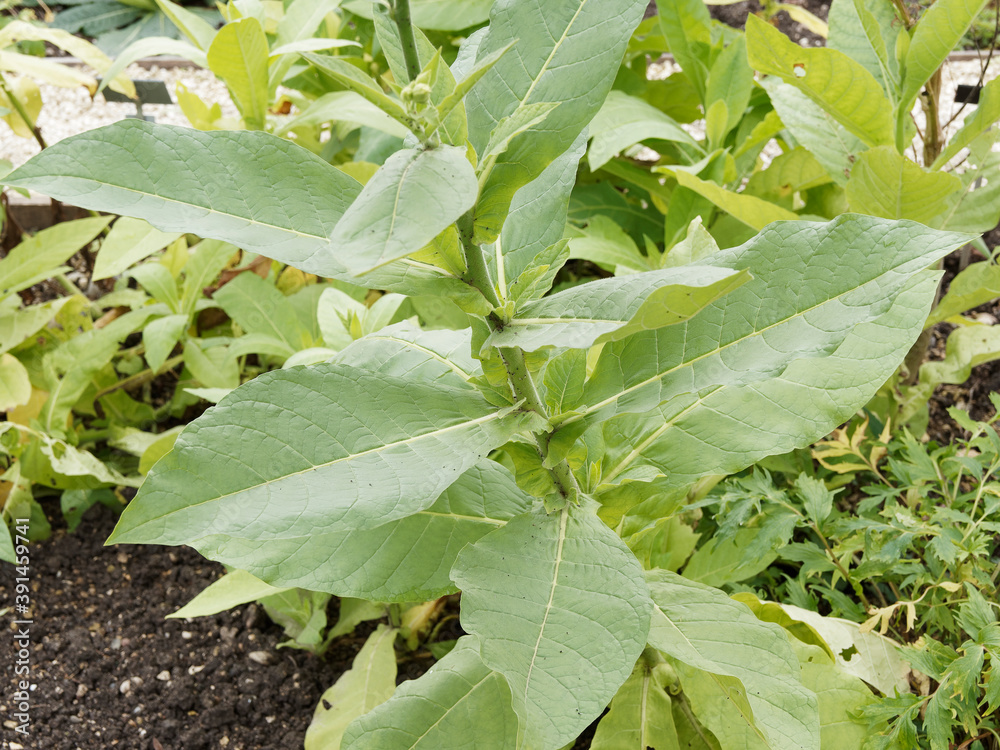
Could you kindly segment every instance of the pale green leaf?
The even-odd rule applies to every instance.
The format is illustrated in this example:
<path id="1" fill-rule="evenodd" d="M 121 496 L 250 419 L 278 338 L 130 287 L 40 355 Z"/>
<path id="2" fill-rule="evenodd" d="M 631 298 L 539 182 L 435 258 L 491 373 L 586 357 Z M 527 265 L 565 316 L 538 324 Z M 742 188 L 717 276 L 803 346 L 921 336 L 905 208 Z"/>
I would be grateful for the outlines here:
<path id="1" fill-rule="evenodd" d="M 371 127 L 402 139 L 409 133 L 408 129 L 367 100 L 353 91 L 337 91 L 324 94 L 313 102 L 300 114 L 285 120 L 275 131 L 278 136 L 302 127 L 312 127 L 329 122 L 347 122 L 362 126 Z"/>
<path id="2" fill-rule="evenodd" d="M 683 170 L 673 170 L 668 167 L 661 169 L 675 177 L 679 185 L 694 191 L 751 228 L 758 230 L 775 221 L 794 221 L 799 217 L 793 212 L 753 195 L 732 192 L 710 181 L 702 179 Z"/>
<path id="3" fill-rule="evenodd" d="M 929 327 L 961 313 L 1000 297 L 1000 266 L 988 262 L 972 263 L 952 279 L 947 292 L 931 313 L 926 322 L 925 327 Z"/>
<path id="4" fill-rule="evenodd" d="M 905 60 L 901 97 L 899 107 L 903 113 L 909 113 L 918 94 L 926 83 L 958 45 L 963 36 L 976 17 L 986 5 L 987 0 L 937 0 L 924 12 L 912 33 Z"/>
<path id="5" fill-rule="evenodd" d="M 860 632 L 859 624 L 845 619 L 826 616 L 788 604 L 778 604 L 793 618 L 808 625 L 820 634 L 835 655 L 837 666 L 845 672 L 863 680 L 889 697 L 897 692 L 904 693 L 909 689 L 909 665 L 900 658 L 898 644 L 888 638 L 872 632 Z"/>
<path id="6" fill-rule="evenodd" d="M 457 591 L 450 577 L 451 568 L 461 549 L 530 508 L 531 498 L 518 488 L 509 472 L 495 462 L 485 461 L 465 472 L 439 496 L 429 508 L 374 528 L 347 532 L 323 532 L 316 530 L 276 539 L 254 541 L 216 536 L 197 541 L 194 546 L 205 555 L 245 569 L 279 586 L 293 586 L 379 601 L 423 601 Z"/>
<path id="7" fill-rule="evenodd" d="M 684 266 L 676 268 L 640 273 L 612 279 L 601 279 L 548 296 L 524 306 L 502 329 L 492 333 L 486 342 L 486 346 L 517 347 L 529 352 L 547 346 L 587 348 L 595 344 L 619 340 L 640 331 L 651 330 L 688 319 L 709 304 L 746 282 L 750 275 L 708 266 Z"/>
<path id="8" fill-rule="evenodd" d="M 184 267 L 184 281 L 182 286 L 181 311 L 188 315 L 193 315 L 200 301 L 206 296 L 206 288 L 211 286 L 217 279 L 230 260 L 239 251 L 234 245 L 216 240 L 203 240 L 189 250 L 189 258 Z"/>
<path id="9" fill-rule="evenodd" d="M 482 374 L 480 363 L 471 356 L 471 333 L 470 329 L 425 331 L 406 320 L 366 336 L 352 343 L 337 355 L 336 360 L 343 364 L 401 377 L 406 377 L 416 380 L 445 380 L 460 385 Z"/>
<path id="10" fill-rule="evenodd" d="M 895 38 L 904 30 L 898 21 L 892 4 L 873 0 L 837 0 L 830 5 L 828 21 L 829 33 L 827 46 L 840 51 L 866 68 L 875 78 L 892 99 L 896 97 L 899 85 L 898 63 L 895 56 Z"/>
<path id="11" fill-rule="evenodd" d="M 14 309 L 4 312 L 0 312 L 0 353 L 6 352 L 24 341 L 43 327 L 57 314 L 59 310 L 70 298 L 64 297 L 43 304 L 30 306 L 23 309 Z M 19 303 L 19 298 L 10 298 L 14 302 Z"/>
<path id="12" fill-rule="evenodd" d="M 7 412 L 17 406 L 27 403 L 31 396 L 32 390 L 28 372 L 20 361 L 9 353 L 0 354 L 0 412 Z"/>
<path id="13" fill-rule="evenodd" d="M 649 259 L 641 253 L 634 241 L 612 218 L 598 213 L 590 218 L 586 227 L 582 228 L 568 227 L 566 231 L 569 241 L 570 257 L 584 259 L 612 270 L 618 275 L 627 275 L 649 270 Z"/>
<path id="14" fill-rule="evenodd" d="M 571 191 L 575 183 L 578 163 L 586 146 L 586 134 L 584 131 L 569 149 L 559 156 L 536 178 L 515 193 L 499 239 L 487 259 L 489 268 L 502 298 L 506 297 L 510 287 L 524 272 L 532 267 L 535 260 L 563 238 Z"/>
<path id="15" fill-rule="evenodd" d="M 709 673 L 737 678 L 744 686 L 746 700 L 752 710 L 754 723 L 773 750 L 819 746 L 819 721 L 816 696 L 801 684 L 797 660 L 782 629 L 776 625 L 761 622 L 743 605 L 732 600 L 716 589 L 690 581 L 667 571 L 650 571 L 647 578 L 655 605 L 649 636 L 650 644 L 678 661 Z"/>
<path id="16" fill-rule="evenodd" d="M 649 748 L 668 750 L 680 747 L 672 713 L 672 701 L 657 670 L 641 656 L 631 675 L 618 691 L 611 703 L 609 712 L 601 719 L 591 744 L 591 750 L 645 750 Z"/>
<path id="17" fill-rule="evenodd" d="M 207 22 L 182 6 L 169 0 L 155 0 L 158 7 L 180 31 L 202 50 L 208 50 L 216 33 L 215 29 Z"/>
<path id="18" fill-rule="evenodd" d="M 570 147 L 590 119 L 597 113 L 610 89 L 632 31 L 638 24 L 647 4 L 641 0 L 563 0 L 554 2 L 527 0 L 515 3 L 493 4 L 489 29 L 478 48 L 477 59 L 481 60 L 515 42 L 514 47 L 501 58 L 471 90 L 466 100 L 471 141 L 478 154 L 483 154 L 491 134 L 499 122 L 527 105 L 543 102 L 556 102 L 560 104 L 542 123 L 515 139 L 497 160 L 481 193 L 476 214 L 476 240 L 483 243 L 493 242 L 499 234 L 513 196 L 518 189 L 537 177 L 554 158 Z"/>
<path id="19" fill-rule="evenodd" d="M 960 175 L 963 189 L 953 197 L 944 214 L 936 218 L 935 225 L 944 228 L 959 228 L 963 231 L 987 232 L 995 226 L 1000 216 L 1000 153 L 991 149 L 996 137 L 996 131 L 990 130 L 972 142 L 969 147 L 968 162 L 973 166 Z"/>
<path id="20" fill-rule="evenodd" d="M 871 691 L 859 678 L 850 675 L 834 664 L 821 648 L 804 644 L 793 638 L 791 642 L 800 662 L 802 684 L 817 695 L 820 720 L 821 747 L 834 747 L 845 750 L 862 750 L 870 733 L 867 722 L 855 718 L 863 708 L 878 701 Z"/>
<path id="21" fill-rule="evenodd" d="M 147 324 L 143 330 L 143 340 L 146 360 L 152 372 L 158 372 L 190 324 L 189 316 L 183 314 L 174 314 L 157 319 Z"/>
<path id="22" fill-rule="evenodd" d="M 339 750 L 346 730 L 351 722 L 389 700 L 395 691 L 396 661 L 394 641 L 398 631 L 381 623 L 368 639 L 354 660 L 351 669 L 344 673 L 331 688 L 324 692 L 305 737 L 305 750 Z"/>
<path id="23" fill-rule="evenodd" d="M 656 4 L 659 18 L 659 27 L 667 41 L 670 50 L 695 89 L 702 104 L 707 104 L 706 95 L 712 32 L 711 26 L 712 20 L 705 3 L 698 0 L 658 0 Z"/>
<path id="24" fill-rule="evenodd" d="M 725 750 L 771 750 L 771 746 L 767 743 L 763 732 L 755 723 L 753 710 L 747 700 L 747 691 L 739 679 L 727 675 L 713 674 L 704 670 L 695 668 L 677 660 L 670 660 L 680 680 L 680 688 L 698 720 L 707 728 Z"/>
<path id="25" fill-rule="evenodd" d="M 519 516 L 461 552 L 452 576 L 463 592 L 462 623 L 465 630 L 480 637 L 482 661 L 508 678 L 526 744 L 557 748 L 572 739 L 600 714 L 630 673 L 645 644 L 650 604 L 638 562 L 621 540 L 588 509 L 566 509 L 548 516 L 541 510 Z"/>
<path id="26" fill-rule="evenodd" d="M 409 129 L 414 124 L 404 109 L 400 101 L 387 95 L 376 81 L 348 62 L 334 57 L 303 53 L 302 56 L 322 73 L 332 79 L 345 88 L 358 94 L 392 118 L 396 120 Z"/>
<path id="27" fill-rule="evenodd" d="M 154 467 L 138 497 L 127 507 L 112 538 L 116 541 L 156 539 L 160 544 L 194 544 L 213 535 L 246 540 L 271 540 L 378 526 L 428 508 L 443 491 L 490 450 L 504 443 L 531 419 L 527 415 L 494 411 L 474 389 L 427 384 L 326 363 L 310 367 L 264 373 L 236 390 L 186 429 L 170 454 Z"/>
<path id="28" fill-rule="evenodd" d="M 213 615 L 285 590 L 270 585 L 243 570 L 233 570 L 212 583 L 204 589 L 185 605 L 166 617 L 170 619 L 192 618 Z"/>
<path id="29" fill-rule="evenodd" d="M 475 204 L 477 189 L 475 173 L 462 148 L 442 145 L 432 149 L 408 149 L 393 154 L 366 185 L 356 200 L 347 210 L 334 231 L 332 241 L 345 266 L 354 274 L 362 274 L 420 250 Z"/>
<path id="30" fill-rule="evenodd" d="M 704 154 L 701 146 L 670 117 L 643 100 L 620 91 L 611 91 L 603 105 L 592 121 L 588 129 L 592 140 L 587 155 L 591 172 L 595 171 L 625 148 L 648 139 L 666 140 L 685 144 L 699 154 Z"/>
<path id="31" fill-rule="evenodd" d="M 228 242 L 319 275 L 332 276 L 345 272 L 335 257 L 328 241 L 339 218 L 361 191 L 361 184 L 321 159 L 286 140 L 261 132 L 203 132 L 134 120 L 128 120 L 65 139 L 47 149 L 5 178 L 5 184 L 33 189 L 81 207 L 114 212 L 147 220 L 161 231 L 190 232 Z M 316 193 L 324 196 L 322 201 L 315 200 Z"/>
<path id="32" fill-rule="evenodd" d="M 304 348 L 308 342 L 308 335 L 287 298 L 274 285 L 251 273 L 242 273 L 219 289 L 213 296 L 213 300 L 247 333 L 263 334 L 279 341 L 292 352 Z"/>
<path id="33" fill-rule="evenodd" d="M 936 276 L 923 273 L 928 265 L 968 240 L 966 235 L 942 233 L 916 225 L 848 214 L 827 224 L 793 222 L 773 224 L 742 247 L 724 250 L 710 258 L 711 264 L 750 272 L 755 278 L 687 321 L 605 345 L 585 392 L 584 405 L 557 425 L 593 424 L 613 414 L 632 413 L 604 423 L 603 430 L 613 432 L 601 471 L 605 482 L 627 478 L 630 465 L 646 463 L 668 475 L 678 484 L 694 482 L 704 474 L 732 473 L 765 456 L 787 451 L 818 439 L 861 407 L 897 366 L 921 327 L 929 307 Z"/>
<path id="34" fill-rule="evenodd" d="M 139 266 L 131 270 L 129 275 L 133 277 L 151 296 L 168 307 L 170 311 L 175 313 L 180 311 L 180 293 L 176 281 L 168 267 L 158 262 L 151 262 Z"/>
<path id="35" fill-rule="evenodd" d="M 95 217 L 60 223 L 41 231 L 18 244 L 0 262 L 0 297 L 19 291 L 48 278 L 58 270 L 59 266 L 92 241 L 110 222 L 113 217 Z"/>
<path id="36" fill-rule="evenodd" d="M 185 366 L 199 383 L 209 389 L 235 389 L 240 383 L 240 376 L 238 363 L 235 358 L 230 357 L 228 347 L 221 346 L 205 347 L 199 339 L 189 338 L 184 343 L 183 353 Z"/>
<path id="37" fill-rule="evenodd" d="M 827 170 L 831 177 L 840 185 L 845 185 L 857 156 L 867 148 L 860 138 L 850 132 L 820 106 L 793 86 L 773 77 L 768 77 L 759 82 L 767 92 L 784 126 L 800 144 L 806 148 Z"/>
<path id="38" fill-rule="evenodd" d="M 202 50 L 186 42 L 166 37 L 147 37 L 138 40 L 129 45 L 115 56 L 114 62 L 105 73 L 98 89 L 98 94 L 117 76 L 125 71 L 128 66 L 140 59 L 164 55 L 169 55 L 183 58 L 202 68 L 207 68 L 209 64 L 205 54 Z"/>
<path id="39" fill-rule="evenodd" d="M 262 26 L 256 18 L 247 17 L 226 24 L 216 34 L 207 52 L 207 60 L 210 70 L 225 82 L 246 124 L 253 129 L 264 129 L 268 104 L 268 43 Z"/>
<path id="40" fill-rule="evenodd" d="M 945 210 L 949 198 L 963 187 L 958 178 L 948 173 L 926 170 L 900 154 L 892 146 L 881 146 L 866 151 L 859 156 L 846 187 L 847 199 L 852 211 L 893 219 L 908 219 L 928 224 Z"/>
<path id="41" fill-rule="evenodd" d="M 754 88 L 753 72 L 748 64 L 744 37 L 740 36 L 723 49 L 716 59 L 711 68 L 706 91 L 706 101 L 710 108 L 717 100 L 726 104 L 727 119 L 724 124 L 723 135 L 728 135 L 740 122 L 743 118 Z M 714 144 L 722 145 L 720 139 Z"/>
<path id="42" fill-rule="evenodd" d="M 295 0 L 286 5 L 283 15 L 278 23 L 275 38 L 275 45 L 281 46 L 312 37 L 329 13 L 334 12 L 340 4 L 339 0 Z"/>
<path id="43" fill-rule="evenodd" d="M 771 25 L 753 15 L 747 22 L 747 48 L 751 66 L 760 72 L 776 76 L 797 88 L 826 111 L 845 128 L 870 146 L 893 144 L 893 109 L 880 84 L 863 66 L 835 49 L 800 47 Z"/>
<path id="44" fill-rule="evenodd" d="M 5 523 L 0 524 L 0 561 L 16 564 L 17 559 L 10 531 Z"/>
<path id="45" fill-rule="evenodd" d="M 460 639 L 453 650 L 418 679 L 403 682 L 390 699 L 350 725 L 344 735 L 343 750 L 438 750 L 445 747 L 451 750 L 484 750 L 516 747 L 518 735 L 518 720 L 511 707 L 511 692 L 503 677 L 483 664 L 476 637 L 466 636 Z"/>
<path id="46" fill-rule="evenodd" d="M 117 221 L 103 241 L 95 263 L 92 280 L 100 280 L 117 276 L 136 263 L 163 248 L 181 236 L 179 232 L 167 233 L 157 230 L 141 219 L 123 217 Z"/>
<path id="47" fill-rule="evenodd" d="M 487 20 L 493 0 L 410 0 L 412 22 L 423 29 L 449 31 L 457 31 L 481 24 Z M 344 7 L 365 18 L 372 19 L 374 14 L 371 0 L 350 0 L 344 3 Z"/>

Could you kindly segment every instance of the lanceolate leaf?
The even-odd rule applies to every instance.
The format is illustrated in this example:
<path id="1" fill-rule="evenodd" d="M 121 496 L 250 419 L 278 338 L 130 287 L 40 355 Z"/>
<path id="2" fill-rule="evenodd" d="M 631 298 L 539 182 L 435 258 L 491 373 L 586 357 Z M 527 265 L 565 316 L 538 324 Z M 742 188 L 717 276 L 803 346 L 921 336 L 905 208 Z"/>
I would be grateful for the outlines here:
<path id="1" fill-rule="evenodd" d="M 351 722 L 389 700 L 395 690 L 396 662 L 394 643 L 397 633 L 395 629 L 382 624 L 369 637 L 353 662 L 351 669 L 341 675 L 335 684 L 324 692 L 305 737 L 304 750 L 330 750 L 341 747 L 344 734 Z"/>
<path id="2" fill-rule="evenodd" d="M 17 245 L 0 262 L 0 298 L 33 285 L 50 277 L 59 266 L 92 241 L 110 222 L 113 217 L 92 217 L 59 224 L 41 231 Z"/>
<path id="3" fill-rule="evenodd" d="M 846 188 L 848 203 L 853 211 L 895 219 L 908 219 L 928 224 L 948 206 L 948 199 L 960 190 L 962 185 L 958 177 L 944 172 L 926 170 L 900 154 L 892 146 L 883 146 L 865 151 L 854 166 Z"/>
<path id="4" fill-rule="evenodd" d="M 921 89 L 957 45 L 978 14 L 987 5 L 987 0 L 941 0 L 931 5 L 923 15 L 913 32 L 906 56 L 905 70 L 899 107 L 903 113 L 908 113 Z"/>
<path id="5" fill-rule="evenodd" d="M 792 84 L 832 115 L 840 124 L 863 140 L 869 146 L 893 144 L 893 113 L 892 106 L 877 80 L 861 65 L 837 50 L 826 48 L 803 48 L 791 41 L 786 36 L 766 22 L 755 16 L 747 19 L 747 48 L 751 66 L 763 73 L 777 76 L 787 83 Z"/>
<path id="6" fill-rule="evenodd" d="M 586 348 L 596 343 L 619 340 L 636 332 L 654 329 L 686 320 L 710 303 L 746 282 L 750 275 L 710 266 L 685 266 L 595 281 L 529 303 L 502 329 L 493 333 L 485 344 L 498 347 L 518 347 L 530 352 L 546 346 Z"/>
<path id="7" fill-rule="evenodd" d="M 645 644 L 650 606 L 639 563 L 621 540 L 588 509 L 566 509 L 548 516 L 541 510 L 520 516 L 461 552 L 452 577 L 463 591 L 462 624 L 467 631 L 480 637 L 483 662 L 505 676 L 512 689 L 514 707 L 520 718 L 526 746 L 558 748 L 573 738 L 602 711 L 630 673 Z"/>
<path id="8" fill-rule="evenodd" d="M 375 527 L 427 508 L 462 473 L 524 425 L 526 415 L 496 412 L 472 389 L 418 383 L 334 364 L 266 373 L 238 389 L 186 429 L 170 454 L 153 468 L 140 493 L 123 515 L 113 537 L 118 542 L 155 540 L 162 544 L 190 544 L 217 534 L 251 540 L 286 538 L 328 532 Z"/>
<path id="9" fill-rule="evenodd" d="M 898 63 L 894 54 L 896 36 L 904 31 L 897 18 L 891 3 L 872 2 L 868 0 L 839 0 L 830 6 L 828 46 L 842 52 L 865 67 L 894 99 L 898 93 L 899 79 Z"/>
<path id="10" fill-rule="evenodd" d="M 763 379 L 780 374 L 795 360 L 821 357 L 835 350 L 848 336 L 852 326 L 877 319 L 891 307 L 893 297 L 906 287 L 908 279 L 968 240 L 965 234 L 934 232 L 912 222 L 895 222 L 855 215 L 844 215 L 829 223 L 787 222 L 773 224 L 743 246 L 724 250 L 700 262 L 750 272 L 755 278 L 685 323 L 639 334 L 605 348 L 585 392 L 586 414 L 644 412 L 680 394 Z"/>
<path id="11" fill-rule="evenodd" d="M 62 140 L 4 178 L 4 184 L 32 189 L 75 205 L 144 219 L 164 232 L 192 232 L 201 236 L 223 240 L 322 276 L 344 275 L 344 266 L 335 259 L 329 243 L 335 225 L 363 187 L 354 179 L 292 142 L 261 132 L 204 132 L 135 120 L 127 120 Z"/>
<path id="12" fill-rule="evenodd" d="M 668 749 L 680 746 L 672 714 L 672 703 L 658 671 L 642 657 L 637 663 L 631 676 L 619 690 L 611 704 L 609 712 L 599 724 L 591 746 L 593 750 L 644 750 L 651 747 Z"/>
<path id="13" fill-rule="evenodd" d="M 767 92 L 785 128 L 819 161 L 838 184 L 845 185 L 858 155 L 868 148 L 862 140 L 849 131 L 819 105 L 793 86 L 775 77 L 768 77 L 759 83 Z"/>
<path id="14" fill-rule="evenodd" d="M 442 145 L 432 149 L 408 149 L 393 154 L 367 184 L 336 227 L 332 241 L 338 255 L 352 273 L 361 274 L 384 265 L 395 259 L 417 252 L 474 205 L 478 189 L 475 173 L 462 148 Z"/>
<path id="15" fill-rule="evenodd" d="M 703 180 L 682 170 L 677 170 L 672 172 L 680 185 L 694 191 L 734 217 L 754 229 L 759 230 L 768 224 L 777 221 L 789 221 L 798 218 L 796 214 L 775 204 L 755 196 L 729 191 L 710 181 Z"/>
<path id="16" fill-rule="evenodd" d="M 509 148 L 498 158 L 484 186 L 477 209 L 476 230 L 477 240 L 491 243 L 498 235 L 514 192 L 540 174 L 555 157 L 567 149 L 600 108 L 617 71 L 630 36 L 647 4 L 639 0 L 505 0 L 493 5 L 489 30 L 479 46 L 477 57 L 482 59 L 516 41 L 514 47 L 474 86 L 466 100 L 471 141 L 477 152 L 483 154 L 491 134 L 499 122 L 526 105 L 544 102 L 560 102 L 559 106 L 540 124 L 512 141 Z"/>
<path id="17" fill-rule="evenodd" d="M 344 735 L 343 750 L 436 750 L 446 747 L 452 750 L 491 750 L 495 748 L 515 748 L 518 735 L 518 722 L 511 706 L 511 692 L 503 677 L 483 664 L 476 637 L 464 636 L 452 651 L 418 679 L 404 682 L 388 701 L 351 724 Z"/>
<path id="18" fill-rule="evenodd" d="M 711 261 L 749 270 L 755 278 L 686 322 L 606 345 L 575 414 L 562 420 L 562 425 L 588 424 L 617 412 L 639 412 L 643 415 L 620 416 L 602 425 L 609 451 L 602 460 L 602 481 L 613 482 L 628 478 L 630 467 L 654 467 L 678 486 L 710 473 L 732 473 L 769 454 L 784 452 L 816 440 L 863 405 L 894 370 L 921 328 L 933 295 L 935 275 L 922 273 L 925 267 L 965 241 L 965 235 L 935 233 L 912 223 L 891 224 L 867 217 L 846 216 L 826 225 L 800 223 L 774 224 L 747 245 L 718 253 Z M 813 253 L 808 266 L 799 262 L 802 252 Z"/>
<path id="19" fill-rule="evenodd" d="M 261 24 L 256 18 L 247 17 L 226 24 L 215 36 L 207 52 L 207 59 L 210 69 L 225 82 L 247 125 L 254 129 L 263 129 L 268 105 L 268 42 Z"/>
<path id="20" fill-rule="evenodd" d="M 737 678 L 746 689 L 745 697 L 753 713 L 752 720 L 763 734 L 772 750 L 819 748 L 819 719 L 816 696 L 800 684 L 798 663 L 783 630 L 778 626 L 758 620 L 745 605 L 735 602 L 716 589 L 690 581 L 668 571 L 656 570 L 646 574 L 655 605 L 649 637 L 650 644 L 678 661 L 709 673 Z M 730 689 L 720 682 L 720 690 Z"/>
<path id="21" fill-rule="evenodd" d="M 193 545 L 206 556 L 249 571 L 273 583 L 377 601 L 426 601 L 457 591 L 450 577 L 451 568 L 460 550 L 530 508 L 532 498 L 518 488 L 509 472 L 494 461 L 485 461 L 466 472 L 441 494 L 429 508 L 375 528 L 345 532 L 314 532 L 281 538 L 252 541 L 218 535 L 197 541 Z"/>

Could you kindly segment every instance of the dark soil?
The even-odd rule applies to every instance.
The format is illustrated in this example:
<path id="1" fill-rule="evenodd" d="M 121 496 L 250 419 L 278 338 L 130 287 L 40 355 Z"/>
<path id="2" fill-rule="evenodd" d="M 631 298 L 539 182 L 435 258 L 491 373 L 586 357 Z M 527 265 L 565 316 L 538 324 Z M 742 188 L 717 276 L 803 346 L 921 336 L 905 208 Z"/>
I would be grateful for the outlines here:
<path id="1" fill-rule="evenodd" d="M 90 513 L 73 535 L 57 530 L 49 540 L 31 546 L 30 736 L 25 740 L 11 726 L 17 650 L 13 623 L 0 648 L 0 664 L 5 665 L 0 707 L 3 723 L 3 749 L 62 750 L 122 748 L 141 750 L 286 750 L 299 750 L 319 697 L 349 666 L 364 640 L 363 630 L 339 641 L 322 659 L 305 651 L 275 647 L 286 638 L 254 604 L 196 620 L 163 620 L 218 577 L 223 570 L 188 548 L 125 545 L 103 548 L 115 517 L 101 506 Z M 13 603 L 14 571 L 10 565 L 0 566 L 0 603 Z M 3 618 L 12 623 L 13 612 Z"/>
<path id="2" fill-rule="evenodd" d="M 748 14 L 762 12 L 763 6 L 756 0 L 746 0 L 728 5 L 710 5 L 709 10 L 714 19 L 738 29 L 744 29 Z M 825 46 L 825 40 L 791 19 L 787 12 L 781 11 L 772 18 L 772 23 L 789 38 L 803 46 Z M 828 15 L 830 5 L 829 0 L 787 0 L 788 4 L 800 6 L 825 21 Z"/>

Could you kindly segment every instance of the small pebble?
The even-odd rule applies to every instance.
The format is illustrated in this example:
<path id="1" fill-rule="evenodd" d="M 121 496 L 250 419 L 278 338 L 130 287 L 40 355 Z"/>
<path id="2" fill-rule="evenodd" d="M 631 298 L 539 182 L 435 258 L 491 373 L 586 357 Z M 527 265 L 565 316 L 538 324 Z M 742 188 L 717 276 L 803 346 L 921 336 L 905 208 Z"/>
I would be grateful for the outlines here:
<path id="1" fill-rule="evenodd" d="M 76 692 L 76 697 L 79 698 L 83 697 L 89 690 L 87 686 L 82 683 L 78 685 Z"/>
<path id="2" fill-rule="evenodd" d="M 127 695 L 131 692 L 132 686 L 130 680 L 126 679 L 121 684 L 119 687 L 119 692 L 123 695 Z"/>
<path id="3" fill-rule="evenodd" d="M 248 654 L 248 658 L 256 663 L 263 665 L 268 665 L 274 662 L 274 657 L 270 652 L 262 651 L 253 651 Z"/>
<path id="4" fill-rule="evenodd" d="M 204 665 L 193 665 L 189 666 L 187 671 L 189 675 L 195 675 L 205 669 Z"/>
<path id="5" fill-rule="evenodd" d="M 166 682 L 171 680 L 171 674 L 169 670 L 164 670 L 156 675 L 156 679 L 160 681 Z"/>

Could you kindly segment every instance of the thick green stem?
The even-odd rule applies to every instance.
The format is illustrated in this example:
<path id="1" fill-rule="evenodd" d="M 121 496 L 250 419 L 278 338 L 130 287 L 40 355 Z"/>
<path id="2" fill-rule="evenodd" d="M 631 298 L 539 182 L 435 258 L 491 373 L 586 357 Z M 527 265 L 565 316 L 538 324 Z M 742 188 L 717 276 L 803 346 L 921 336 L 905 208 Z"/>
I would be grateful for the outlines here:
<path id="1" fill-rule="evenodd" d="M 467 270 L 463 280 L 478 289 L 494 307 L 500 308 L 501 303 L 489 274 L 482 248 L 473 242 L 473 212 L 471 211 L 458 220 L 458 229 L 465 253 Z M 516 399 L 523 401 L 524 408 L 534 412 L 547 421 L 549 416 L 546 406 L 533 380 L 526 364 L 523 351 L 519 348 L 500 348 L 499 352 L 506 368 L 511 389 Z M 567 501 L 576 501 L 580 492 L 579 486 L 567 462 L 563 459 L 547 469 L 560 495 Z M 544 466 L 548 462 L 551 431 L 535 435 L 538 452 Z M 494 331 L 502 327 L 504 321 L 494 313 L 486 318 L 489 325 Z"/>
<path id="2" fill-rule="evenodd" d="M 457 225 L 466 260 L 467 270 L 462 280 L 479 290 L 495 308 L 502 307 L 502 302 L 498 295 L 489 273 L 482 248 L 474 243 L 473 238 L 473 209 L 458 220 Z"/>
<path id="3" fill-rule="evenodd" d="M 538 391 L 527 367 L 522 349 L 516 348 L 501 348 L 499 351 L 507 369 L 509 381 L 516 397 L 524 401 L 524 406 L 547 420 L 549 416 L 545 405 Z M 579 486 L 567 463 L 564 459 L 548 470 L 560 494 L 567 500 L 576 500 L 580 491 Z M 548 457 L 551 432 L 536 434 L 536 442 L 543 465 Z"/>
<path id="4" fill-rule="evenodd" d="M 414 81 L 418 76 L 421 69 L 415 36 L 410 13 L 409 0 L 394 0 L 393 7 L 393 15 L 398 31 L 409 80 Z"/>

